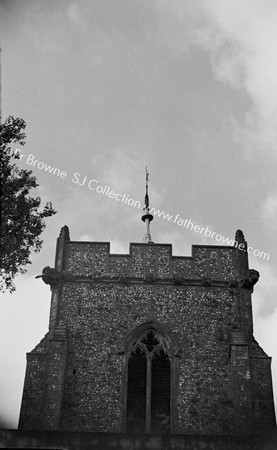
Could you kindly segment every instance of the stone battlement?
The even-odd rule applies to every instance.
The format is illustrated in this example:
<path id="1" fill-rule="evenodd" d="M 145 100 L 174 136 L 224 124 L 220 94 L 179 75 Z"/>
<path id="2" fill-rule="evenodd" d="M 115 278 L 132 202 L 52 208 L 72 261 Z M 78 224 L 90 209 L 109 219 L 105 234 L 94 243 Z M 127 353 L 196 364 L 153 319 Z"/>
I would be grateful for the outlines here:
<path id="1" fill-rule="evenodd" d="M 210 278 L 216 280 L 222 280 L 226 281 L 239 276 L 239 265 L 237 251 L 235 247 L 208 246 L 196 245 L 192 246 L 192 256 L 187 257 L 179 256 L 172 256 L 172 244 L 146 244 L 130 243 L 130 254 L 110 254 L 110 244 L 103 242 L 69 242 L 65 244 L 62 272 L 66 274 L 70 274 L 80 276 L 103 277 L 107 276 L 112 277 L 128 277 L 138 279 L 153 278 L 162 280 L 183 278 L 192 279 Z"/>

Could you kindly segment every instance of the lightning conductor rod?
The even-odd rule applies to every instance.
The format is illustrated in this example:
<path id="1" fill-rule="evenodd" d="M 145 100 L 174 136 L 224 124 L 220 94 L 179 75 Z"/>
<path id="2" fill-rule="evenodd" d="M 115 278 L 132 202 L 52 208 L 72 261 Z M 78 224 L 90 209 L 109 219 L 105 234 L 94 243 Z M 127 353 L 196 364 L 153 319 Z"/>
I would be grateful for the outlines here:
<path id="1" fill-rule="evenodd" d="M 153 219 L 153 217 L 150 213 L 149 201 L 148 190 L 149 173 L 147 170 L 147 166 L 146 169 L 146 188 L 145 201 L 145 205 L 143 209 L 145 212 L 141 219 L 145 222 L 146 226 L 146 233 L 144 239 L 144 243 L 153 243 L 150 233 L 150 223 Z"/>

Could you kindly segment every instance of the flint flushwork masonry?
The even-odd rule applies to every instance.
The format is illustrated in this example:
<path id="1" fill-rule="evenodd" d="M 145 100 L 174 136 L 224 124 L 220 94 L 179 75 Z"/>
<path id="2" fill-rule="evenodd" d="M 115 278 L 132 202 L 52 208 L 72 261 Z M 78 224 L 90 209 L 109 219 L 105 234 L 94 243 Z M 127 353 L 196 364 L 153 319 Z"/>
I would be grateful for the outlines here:
<path id="1" fill-rule="evenodd" d="M 234 247 L 194 245 L 190 257 L 173 256 L 171 244 L 130 244 L 130 253 L 126 255 L 111 255 L 109 243 L 70 241 L 69 230 L 65 225 L 61 231 L 57 244 L 55 268 L 45 267 L 41 276 L 44 282 L 50 285 L 52 294 L 48 333 L 27 356 L 27 364 L 19 426 L 19 430 L 45 430 L 114 433 L 135 432 L 180 435 L 254 436 L 274 428 L 275 422 L 271 374 L 271 359 L 257 343 L 253 334 L 251 295 L 259 276 L 257 271 L 248 268 L 248 254 Z M 247 246 L 242 232 L 238 231 L 235 240 Z M 143 408 L 137 413 L 139 402 L 143 402 Z"/>

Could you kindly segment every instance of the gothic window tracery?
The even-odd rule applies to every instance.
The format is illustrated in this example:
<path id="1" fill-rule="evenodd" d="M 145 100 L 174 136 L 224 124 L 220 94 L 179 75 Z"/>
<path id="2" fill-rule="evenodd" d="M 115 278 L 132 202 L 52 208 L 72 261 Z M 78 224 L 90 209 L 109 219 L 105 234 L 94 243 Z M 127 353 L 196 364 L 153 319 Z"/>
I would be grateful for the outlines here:
<path id="1" fill-rule="evenodd" d="M 126 427 L 128 432 L 144 432 L 165 433 L 170 431 L 170 391 L 171 365 L 169 353 L 170 349 L 170 344 L 168 340 L 155 330 L 150 329 L 138 338 L 133 341 L 129 347 L 128 355 L 127 401 L 126 418 Z"/>

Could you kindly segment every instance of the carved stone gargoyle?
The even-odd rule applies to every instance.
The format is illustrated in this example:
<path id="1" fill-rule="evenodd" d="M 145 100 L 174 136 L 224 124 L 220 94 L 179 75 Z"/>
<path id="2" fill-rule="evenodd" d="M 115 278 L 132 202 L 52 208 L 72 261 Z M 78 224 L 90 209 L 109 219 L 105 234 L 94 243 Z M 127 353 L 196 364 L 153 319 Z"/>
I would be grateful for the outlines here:
<path id="1" fill-rule="evenodd" d="M 57 286 L 62 278 L 63 278 L 63 275 L 52 267 L 51 269 L 49 265 L 42 270 L 42 274 L 40 275 L 38 275 L 34 278 L 42 278 L 43 282 L 51 286 L 51 288 Z"/>
<path id="2" fill-rule="evenodd" d="M 244 278 L 240 280 L 240 287 L 246 289 L 253 289 L 253 286 L 258 282 L 259 278 L 259 272 L 253 269 L 249 269 L 246 274 Z"/>

